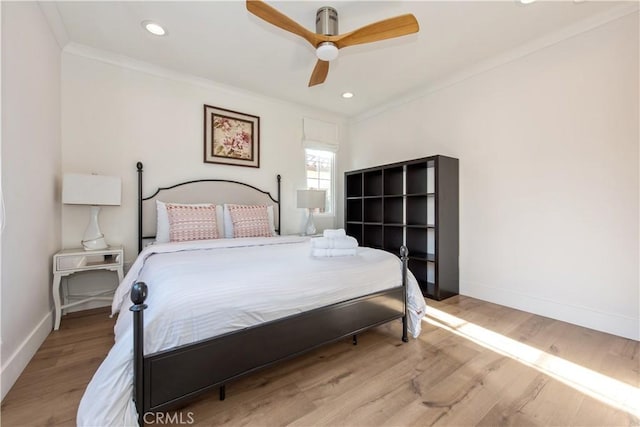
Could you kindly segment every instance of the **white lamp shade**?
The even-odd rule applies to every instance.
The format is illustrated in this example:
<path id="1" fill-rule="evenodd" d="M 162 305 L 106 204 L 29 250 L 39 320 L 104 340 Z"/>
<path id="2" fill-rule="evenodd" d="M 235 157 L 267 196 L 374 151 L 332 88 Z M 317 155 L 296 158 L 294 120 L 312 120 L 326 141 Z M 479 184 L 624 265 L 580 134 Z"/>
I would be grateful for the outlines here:
<path id="1" fill-rule="evenodd" d="M 320 208 L 324 208 L 326 203 L 326 190 L 297 190 L 297 208 L 307 208 L 311 209 Z"/>
<path id="2" fill-rule="evenodd" d="M 91 205 L 121 205 L 121 178 L 112 176 L 95 175 L 68 173 L 63 175 L 62 202 L 66 204 Z"/>

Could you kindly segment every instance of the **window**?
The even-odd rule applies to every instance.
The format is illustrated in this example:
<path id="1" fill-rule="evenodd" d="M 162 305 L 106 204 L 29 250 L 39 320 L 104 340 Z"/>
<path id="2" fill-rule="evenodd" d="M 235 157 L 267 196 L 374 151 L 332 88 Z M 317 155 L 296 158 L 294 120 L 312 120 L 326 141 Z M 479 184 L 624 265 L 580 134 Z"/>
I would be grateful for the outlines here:
<path id="1" fill-rule="evenodd" d="M 331 151 L 312 149 L 305 149 L 305 165 L 307 184 L 307 189 L 315 189 L 326 190 L 326 205 L 325 209 L 320 209 L 320 213 L 333 213 L 334 175 L 334 161 L 335 153 Z"/>

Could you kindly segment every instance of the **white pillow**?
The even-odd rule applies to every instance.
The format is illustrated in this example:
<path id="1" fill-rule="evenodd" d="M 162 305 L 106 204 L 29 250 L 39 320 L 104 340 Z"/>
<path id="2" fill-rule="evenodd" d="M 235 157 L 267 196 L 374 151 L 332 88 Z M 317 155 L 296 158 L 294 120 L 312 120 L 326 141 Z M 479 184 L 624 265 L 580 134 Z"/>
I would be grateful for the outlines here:
<path id="1" fill-rule="evenodd" d="M 224 238 L 233 238 L 234 236 L 233 222 L 232 221 L 230 212 L 228 208 L 227 204 L 224 204 Z M 267 212 L 272 236 L 277 236 L 275 229 L 274 216 L 274 210 L 273 205 L 267 206 Z"/>
<path id="2" fill-rule="evenodd" d="M 156 200 L 157 216 L 156 243 L 166 243 L 170 242 L 169 220 L 166 208 L 166 203 L 158 200 Z M 224 234 L 225 236 L 224 226 L 223 209 L 222 205 L 216 205 L 216 218 L 218 235 L 221 239 Z M 203 203 L 201 204 L 191 204 L 197 206 L 207 206 L 213 203 Z M 177 204 L 180 205 L 188 205 L 186 204 Z"/>

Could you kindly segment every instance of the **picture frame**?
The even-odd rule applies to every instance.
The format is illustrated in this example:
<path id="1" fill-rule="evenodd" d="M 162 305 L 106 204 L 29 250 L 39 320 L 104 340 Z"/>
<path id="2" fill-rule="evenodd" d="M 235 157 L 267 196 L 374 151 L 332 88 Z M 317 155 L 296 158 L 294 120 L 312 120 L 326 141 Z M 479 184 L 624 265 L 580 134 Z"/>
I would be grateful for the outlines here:
<path id="1" fill-rule="evenodd" d="M 260 152 L 260 117 L 252 115 L 204 104 L 204 163 L 212 163 L 259 168 Z"/>

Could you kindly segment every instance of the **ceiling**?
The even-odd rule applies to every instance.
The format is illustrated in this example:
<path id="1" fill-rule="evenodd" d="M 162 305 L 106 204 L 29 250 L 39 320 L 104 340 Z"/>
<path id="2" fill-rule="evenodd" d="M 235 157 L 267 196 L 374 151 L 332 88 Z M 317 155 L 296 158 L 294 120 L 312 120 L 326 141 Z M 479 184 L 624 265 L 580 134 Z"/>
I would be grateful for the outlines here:
<path id="1" fill-rule="evenodd" d="M 309 88 L 307 84 L 316 61 L 314 49 L 303 39 L 266 23 L 248 12 L 243 1 L 157 2 L 57 2 L 48 4 L 49 11 L 57 9 L 59 31 L 66 32 L 67 41 L 119 54 L 177 71 L 257 93 L 323 109 L 348 116 L 358 115 L 418 91 L 422 91 L 455 75 L 521 46 L 562 31 L 568 27 L 628 8 L 637 2 L 553 1 L 524 5 L 514 0 L 486 2 L 482 1 L 307 1 L 268 1 L 270 5 L 311 30 L 315 31 L 315 12 L 319 6 L 330 5 L 338 9 L 340 34 L 373 22 L 404 13 L 414 13 L 420 25 L 419 33 L 395 39 L 341 49 L 339 58 L 331 62 L 328 78 L 324 84 Z M 147 33 L 141 26 L 142 20 L 153 20 L 163 25 L 169 33 L 160 38 Z M 355 92 L 355 97 L 347 100 L 340 97 L 343 91 Z"/>

